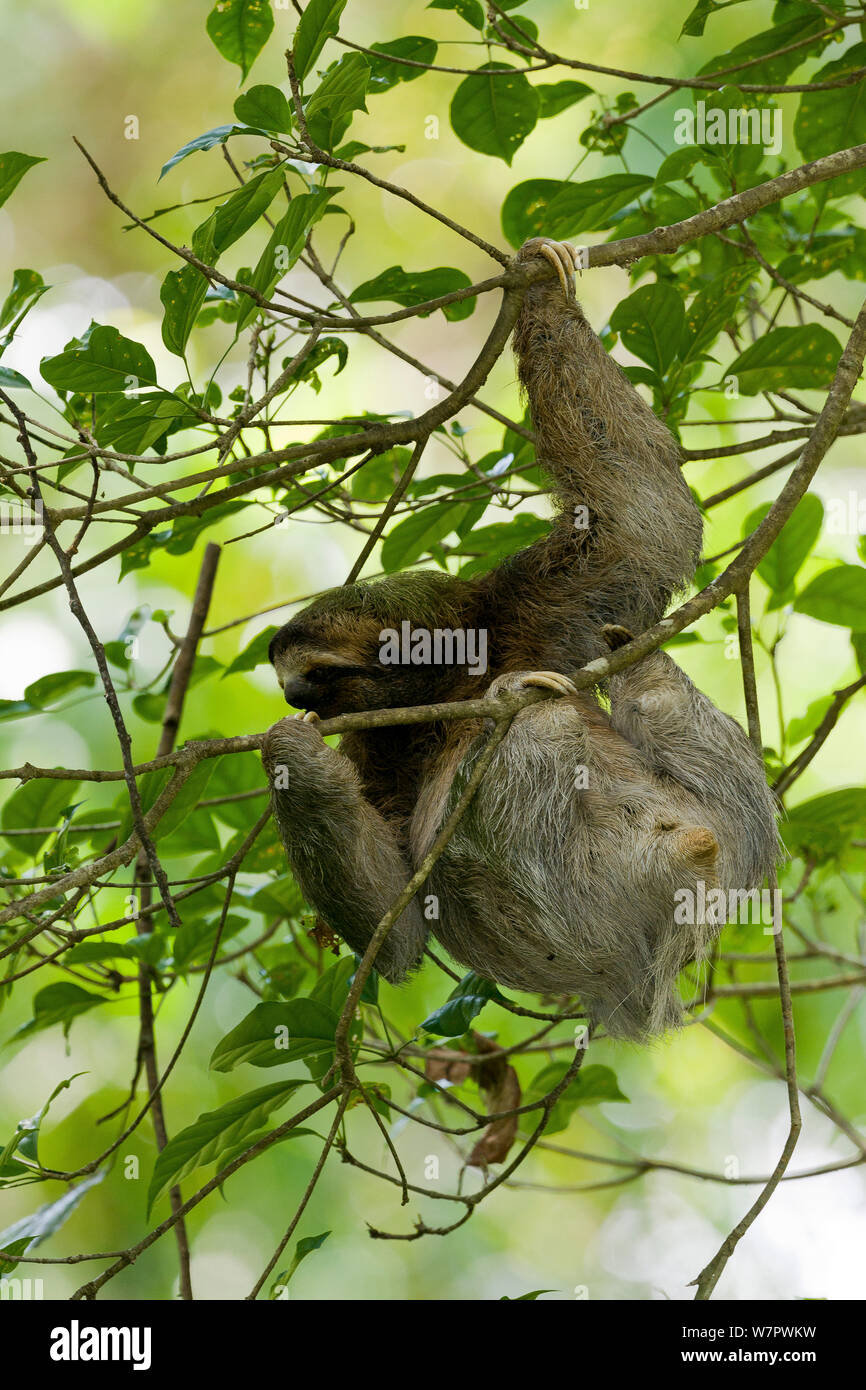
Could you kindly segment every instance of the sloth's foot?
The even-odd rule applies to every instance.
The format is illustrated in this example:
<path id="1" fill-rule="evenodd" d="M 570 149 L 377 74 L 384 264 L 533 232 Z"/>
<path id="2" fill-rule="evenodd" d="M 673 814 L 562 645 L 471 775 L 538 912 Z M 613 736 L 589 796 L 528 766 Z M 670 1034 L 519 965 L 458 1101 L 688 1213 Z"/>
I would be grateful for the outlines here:
<path id="1" fill-rule="evenodd" d="M 506 691 L 519 693 L 528 688 L 548 689 L 562 695 L 579 695 L 578 690 L 570 679 L 558 672 L 540 671 L 531 672 L 514 672 L 506 673 L 493 681 L 487 693 L 496 696 Z"/>
<path id="2" fill-rule="evenodd" d="M 601 629 L 601 636 L 612 651 L 629 643 L 635 639 L 632 632 L 624 626 L 616 624 L 606 624 Z"/>
<path id="3" fill-rule="evenodd" d="M 540 255 L 555 268 L 566 299 L 572 302 L 575 298 L 574 273 L 578 263 L 578 254 L 576 248 L 567 242 L 559 242 L 543 236 L 526 241 L 518 253 L 517 260 L 526 260 Z"/>

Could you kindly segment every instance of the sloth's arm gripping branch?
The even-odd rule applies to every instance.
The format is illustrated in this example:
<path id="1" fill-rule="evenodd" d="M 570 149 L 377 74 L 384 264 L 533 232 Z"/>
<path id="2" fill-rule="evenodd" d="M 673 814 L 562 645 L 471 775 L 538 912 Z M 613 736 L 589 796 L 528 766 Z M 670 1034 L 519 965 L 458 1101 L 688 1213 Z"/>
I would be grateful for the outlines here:
<path id="1" fill-rule="evenodd" d="M 575 587 L 576 621 L 593 624 L 616 621 L 640 631 L 659 619 L 674 592 L 690 579 L 700 554 L 701 517 L 680 472 L 677 443 L 604 348 L 574 297 L 572 248 L 537 237 L 518 252 L 518 263 L 544 256 L 560 269 L 559 277 L 538 282 L 528 289 L 516 326 L 514 340 L 520 380 L 527 394 L 537 441 L 538 461 L 553 481 L 561 516 L 547 545 L 547 562 L 556 570 L 570 569 Z"/>
<path id="2" fill-rule="evenodd" d="M 363 955 L 377 925 L 409 880 L 412 874 L 385 819 L 364 799 L 356 770 L 347 758 L 325 744 L 314 725 L 287 717 L 268 731 L 262 746 L 262 757 L 270 786 L 273 815 L 292 870 L 308 902 L 355 951 Z M 418 902 L 413 900 L 399 917 L 380 948 L 375 964 L 378 971 L 393 983 L 399 982 L 421 961 L 427 930 Z"/>

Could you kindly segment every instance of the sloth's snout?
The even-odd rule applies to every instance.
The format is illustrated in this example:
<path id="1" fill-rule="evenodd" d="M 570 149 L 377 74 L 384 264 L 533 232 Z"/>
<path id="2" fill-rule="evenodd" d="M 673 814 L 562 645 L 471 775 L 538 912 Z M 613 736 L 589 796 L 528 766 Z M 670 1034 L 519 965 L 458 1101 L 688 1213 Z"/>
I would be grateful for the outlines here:
<path id="1" fill-rule="evenodd" d="M 309 709 L 316 696 L 316 690 L 312 682 L 304 676 L 295 675 L 286 680 L 283 687 L 286 702 L 296 708 L 303 709 Z"/>

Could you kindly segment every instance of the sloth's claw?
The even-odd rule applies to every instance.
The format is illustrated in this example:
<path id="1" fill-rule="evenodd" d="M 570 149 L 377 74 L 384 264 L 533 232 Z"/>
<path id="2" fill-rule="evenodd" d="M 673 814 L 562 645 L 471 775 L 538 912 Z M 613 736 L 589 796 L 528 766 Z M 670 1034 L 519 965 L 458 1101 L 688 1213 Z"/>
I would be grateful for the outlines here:
<path id="1" fill-rule="evenodd" d="M 605 624 L 601 629 L 601 635 L 609 648 L 614 650 L 627 644 L 634 640 L 634 634 L 624 626 L 616 624 Z"/>
<path id="2" fill-rule="evenodd" d="M 549 689 L 565 695 L 576 695 L 580 692 L 569 678 L 557 672 L 540 671 L 527 673 L 522 680 L 525 686 Z"/>
<path id="3" fill-rule="evenodd" d="M 577 264 L 577 254 L 574 248 L 568 243 L 563 243 L 545 240 L 539 248 L 539 252 L 556 269 L 563 291 L 567 300 L 573 300 L 575 296 L 574 281 L 574 270 Z"/>
<path id="4" fill-rule="evenodd" d="M 528 688 L 538 688 L 551 690 L 558 694 L 574 696 L 580 694 L 572 681 L 561 673 L 546 671 L 533 671 L 529 672 L 507 673 L 493 682 L 489 693 L 495 696 L 505 691 L 517 693 Z"/>
<path id="5" fill-rule="evenodd" d="M 305 712 L 298 712 L 291 716 L 294 720 L 298 720 L 307 723 L 311 723 L 320 722 L 320 716 L 314 711 L 310 710 Z"/>
<path id="6" fill-rule="evenodd" d="M 574 277 L 575 269 L 579 269 L 579 253 L 573 245 L 567 242 L 560 242 L 548 237 L 541 236 L 528 239 L 520 249 L 517 255 L 517 261 L 522 263 L 540 256 L 546 260 L 555 269 L 566 300 L 570 303 L 575 302 Z"/>

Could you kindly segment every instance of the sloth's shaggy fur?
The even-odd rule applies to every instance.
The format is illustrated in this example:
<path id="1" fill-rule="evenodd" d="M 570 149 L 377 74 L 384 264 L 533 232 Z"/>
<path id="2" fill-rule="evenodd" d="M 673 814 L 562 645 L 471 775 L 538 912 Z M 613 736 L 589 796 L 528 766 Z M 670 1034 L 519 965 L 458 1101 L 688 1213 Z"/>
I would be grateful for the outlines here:
<path id="1" fill-rule="evenodd" d="M 703 956 L 719 924 L 676 924 L 676 890 L 757 888 L 778 853 L 774 808 L 759 760 L 739 726 L 701 694 L 667 655 L 657 651 L 609 682 L 610 712 L 591 695 L 573 695 L 520 712 L 421 896 L 404 912 L 380 950 L 376 968 L 395 983 L 418 964 L 430 931 L 457 961 L 508 987 L 579 997 L 591 1020 L 618 1036 L 644 1040 L 681 1019 L 675 978 L 685 963 Z M 530 404 L 540 464 L 552 477 L 558 508 L 549 536 L 474 581 L 423 572 L 335 590 L 303 611 L 275 636 L 270 656 L 289 699 L 321 714 L 461 699 L 483 693 L 483 682 L 463 668 L 379 664 L 379 633 L 408 619 L 413 627 L 487 629 L 490 690 L 521 687 L 528 672 L 570 672 L 655 622 L 694 573 L 701 545 L 701 518 L 681 474 L 675 442 L 604 349 L 577 305 L 555 280 L 529 289 L 514 333 L 519 375 Z M 428 850 L 486 741 L 483 729 L 463 722 L 359 732 L 345 737 L 338 752 L 324 745 L 313 724 L 286 719 L 270 729 L 263 750 L 276 821 L 292 868 L 309 902 L 354 949 L 363 951 L 377 923 Z M 543 238 L 522 247 L 519 262 L 542 254 Z M 287 786 L 276 787 L 273 774 L 284 765 Z"/>

